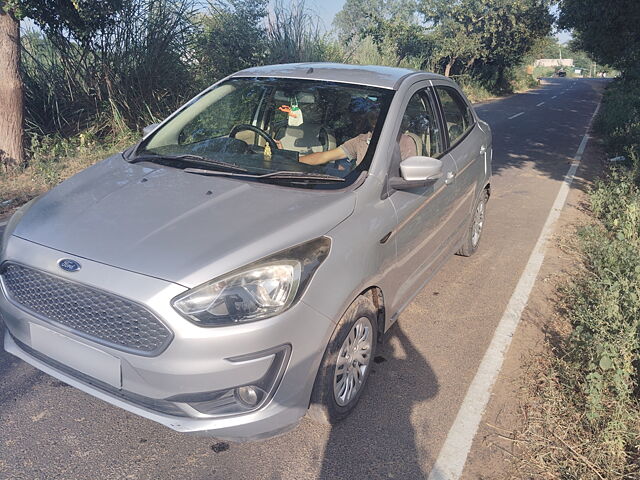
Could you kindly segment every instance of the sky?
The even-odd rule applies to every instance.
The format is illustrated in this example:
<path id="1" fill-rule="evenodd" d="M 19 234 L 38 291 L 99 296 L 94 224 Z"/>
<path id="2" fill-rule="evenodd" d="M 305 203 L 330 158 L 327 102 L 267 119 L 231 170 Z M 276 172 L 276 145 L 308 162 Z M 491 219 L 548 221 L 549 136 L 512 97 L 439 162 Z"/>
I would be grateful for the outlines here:
<path id="1" fill-rule="evenodd" d="M 307 3 L 312 10 L 321 18 L 327 30 L 331 29 L 334 15 L 341 10 L 346 0 L 307 0 Z"/>

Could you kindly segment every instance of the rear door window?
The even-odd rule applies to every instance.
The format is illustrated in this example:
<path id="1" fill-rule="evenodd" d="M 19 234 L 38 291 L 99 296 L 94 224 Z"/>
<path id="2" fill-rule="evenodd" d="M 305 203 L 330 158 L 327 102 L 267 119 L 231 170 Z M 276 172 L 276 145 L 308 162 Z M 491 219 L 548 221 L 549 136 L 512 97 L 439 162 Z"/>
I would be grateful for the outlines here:
<path id="1" fill-rule="evenodd" d="M 450 142 L 452 146 L 473 127 L 474 119 L 471 108 L 455 89 L 449 87 L 437 86 L 436 90 L 441 103 Z"/>

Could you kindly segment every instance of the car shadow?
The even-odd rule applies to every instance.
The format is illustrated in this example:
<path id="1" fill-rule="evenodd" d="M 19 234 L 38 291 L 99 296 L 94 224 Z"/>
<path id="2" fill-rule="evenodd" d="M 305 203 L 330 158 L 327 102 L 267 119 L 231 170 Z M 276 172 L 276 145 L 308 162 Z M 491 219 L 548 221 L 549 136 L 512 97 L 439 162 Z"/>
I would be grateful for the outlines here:
<path id="1" fill-rule="evenodd" d="M 331 429 L 325 449 L 319 478 L 324 479 L 416 479 L 427 478 L 422 466 L 432 463 L 428 453 L 416 445 L 417 434 L 412 417 L 414 407 L 436 396 L 439 390 L 438 381 L 433 370 L 405 333 L 400 324 L 396 324 L 387 333 L 383 344 L 379 345 L 367 387 L 357 408 L 344 420 Z M 420 424 L 420 435 L 428 431 L 429 426 Z"/>

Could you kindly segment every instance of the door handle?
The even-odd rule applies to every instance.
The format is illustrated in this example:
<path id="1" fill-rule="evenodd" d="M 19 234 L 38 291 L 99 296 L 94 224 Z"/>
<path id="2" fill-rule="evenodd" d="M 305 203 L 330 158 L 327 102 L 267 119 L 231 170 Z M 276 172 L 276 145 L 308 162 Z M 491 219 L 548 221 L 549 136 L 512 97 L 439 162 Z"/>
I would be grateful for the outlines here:
<path id="1" fill-rule="evenodd" d="M 446 173 L 445 180 L 445 184 L 448 185 L 452 184 L 455 178 L 455 174 L 456 175 L 453 171 L 450 171 Z"/>

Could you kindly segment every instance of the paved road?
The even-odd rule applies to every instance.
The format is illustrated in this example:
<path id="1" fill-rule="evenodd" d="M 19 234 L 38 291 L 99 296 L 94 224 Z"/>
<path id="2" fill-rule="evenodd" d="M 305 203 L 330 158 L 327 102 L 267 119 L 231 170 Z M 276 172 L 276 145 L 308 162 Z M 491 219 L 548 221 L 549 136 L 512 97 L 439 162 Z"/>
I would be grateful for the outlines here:
<path id="1" fill-rule="evenodd" d="M 205 437 L 181 435 L 92 398 L 36 370 L 5 353 L 0 353 L 0 479 L 231 479 L 415 479 L 426 478 L 444 440 L 538 236 L 599 98 L 605 82 L 597 80 L 554 79 L 540 89 L 477 106 L 480 116 L 491 124 L 494 135 L 494 175 L 485 233 L 479 252 L 472 258 L 453 257 L 407 309 L 389 333 L 372 372 L 369 386 L 355 414 L 333 429 L 304 420 L 294 431 L 276 438 L 252 444 L 229 444 Z"/>

